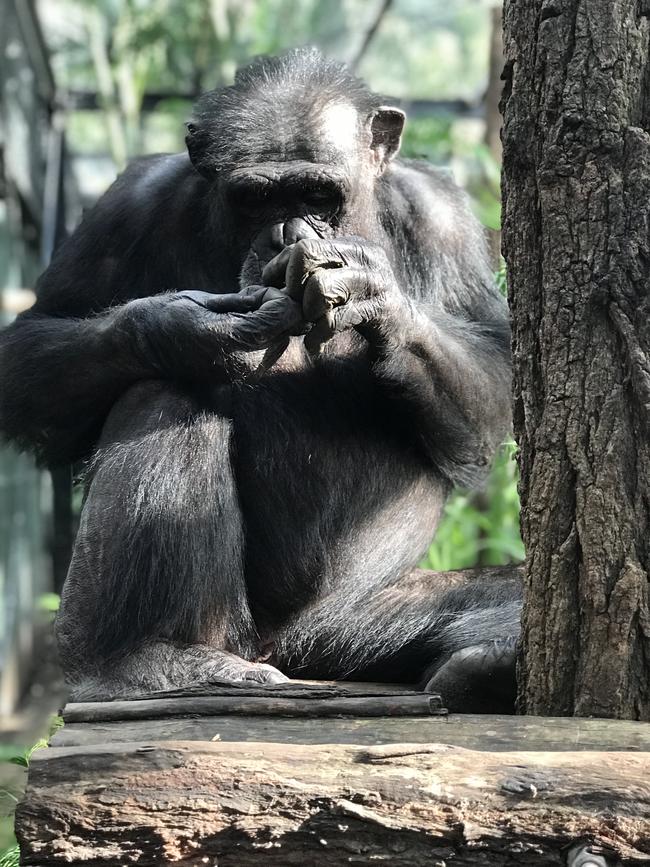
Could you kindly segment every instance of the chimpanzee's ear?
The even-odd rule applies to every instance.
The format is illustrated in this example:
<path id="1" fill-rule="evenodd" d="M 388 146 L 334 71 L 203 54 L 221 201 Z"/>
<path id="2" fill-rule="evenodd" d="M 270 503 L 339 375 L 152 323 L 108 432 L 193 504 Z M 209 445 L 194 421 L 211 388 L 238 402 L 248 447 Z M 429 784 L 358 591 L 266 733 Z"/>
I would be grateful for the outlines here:
<path id="1" fill-rule="evenodd" d="M 185 140 L 186 145 L 191 158 L 192 158 L 192 151 L 197 128 L 195 122 L 187 122 L 185 125 L 186 129 L 186 133 Z"/>
<path id="2" fill-rule="evenodd" d="M 391 160 L 398 154 L 401 141 L 401 136 L 407 115 L 400 109 L 390 106 L 384 107 L 382 106 L 371 114 L 368 121 L 371 137 L 371 148 L 374 154 L 379 171 L 383 171 Z"/>
<path id="3" fill-rule="evenodd" d="M 185 124 L 187 132 L 185 138 L 186 145 L 190 159 L 196 169 L 202 174 L 206 174 L 204 163 L 204 145 L 201 134 L 201 130 L 195 122 L 189 122 Z"/>

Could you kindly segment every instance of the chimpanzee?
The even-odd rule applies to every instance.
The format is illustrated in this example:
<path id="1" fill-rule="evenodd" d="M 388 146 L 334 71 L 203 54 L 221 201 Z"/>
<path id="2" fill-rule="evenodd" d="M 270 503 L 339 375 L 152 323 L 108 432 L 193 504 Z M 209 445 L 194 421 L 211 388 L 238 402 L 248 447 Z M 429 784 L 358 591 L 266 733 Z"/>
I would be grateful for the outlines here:
<path id="1" fill-rule="evenodd" d="M 521 592 L 514 580 L 445 579 L 415 569 L 434 533 L 446 497 L 454 484 L 476 485 L 509 425 L 509 332 L 506 307 L 493 283 L 482 231 L 447 173 L 419 162 L 396 159 L 405 118 L 341 65 L 307 48 L 260 59 L 237 73 L 235 83 L 201 96 L 187 130 L 187 153 L 155 156 L 132 163 L 61 247 L 38 283 L 36 303 L 2 334 L 0 429 L 47 465 L 87 461 L 85 504 L 57 624 L 61 660 L 77 698 L 107 697 L 216 681 L 278 683 L 292 676 L 419 682 L 441 689 L 450 708 L 496 710 L 512 695 Z"/>

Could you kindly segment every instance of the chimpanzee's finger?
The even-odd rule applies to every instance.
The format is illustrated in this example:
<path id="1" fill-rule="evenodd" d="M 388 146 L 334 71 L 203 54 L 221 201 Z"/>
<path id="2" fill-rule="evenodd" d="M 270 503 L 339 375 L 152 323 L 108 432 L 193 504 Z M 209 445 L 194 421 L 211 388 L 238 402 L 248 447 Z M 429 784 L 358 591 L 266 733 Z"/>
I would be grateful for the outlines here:
<path id="1" fill-rule="evenodd" d="M 277 255 L 267 263 L 262 272 L 262 281 L 267 286 L 281 287 L 285 286 L 285 278 L 287 266 L 293 249 L 296 245 L 291 245 L 286 247 Z"/>
<path id="2" fill-rule="evenodd" d="M 304 342 L 305 347 L 308 353 L 312 356 L 318 355 L 323 344 L 332 338 L 336 332 L 334 318 L 332 311 L 327 311 L 314 325 L 309 332 L 305 335 Z"/>
<path id="3" fill-rule="evenodd" d="M 277 343 L 266 350 L 262 360 L 254 372 L 254 376 L 258 378 L 268 371 L 280 358 L 289 346 L 290 340 L 290 336 L 280 337 Z"/>
<path id="4" fill-rule="evenodd" d="M 318 355 L 323 344 L 330 340 L 335 334 L 364 323 L 368 318 L 368 302 L 355 303 L 351 302 L 327 311 L 315 324 L 305 337 L 305 347 L 311 356 Z"/>
<path id="5" fill-rule="evenodd" d="M 268 347 L 269 343 L 282 336 L 298 333 L 303 324 L 301 305 L 283 293 L 280 297 L 273 299 L 262 305 L 259 309 L 247 314 L 233 314 L 230 318 L 230 331 L 233 341 L 239 348 L 250 350 Z"/>
<path id="6" fill-rule="evenodd" d="M 302 298 L 306 283 L 319 269 L 337 269 L 343 267 L 347 264 L 340 254 L 337 246 L 334 242 L 321 239 L 306 239 L 296 243 L 289 259 L 286 269 L 285 278 L 287 291 L 290 296 L 298 300 Z"/>
<path id="7" fill-rule="evenodd" d="M 272 301 L 287 297 L 285 292 L 274 287 L 258 286 L 248 287 L 237 295 L 241 300 L 239 309 L 234 309 L 229 312 L 249 312 L 258 310 L 264 305 Z M 218 304 L 213 302 L 208 304 L 208 309 L 215 312 L 222 312 Z"/>
<path id="8" fill-rule="evenodd" d="M 267 287 L 257 287 L 254 292 L 218 294 L 195 290 L 185 290 L 175 294 L 173 301 L 190 302 L 216 313 L 242 313 L 257 309 L 263 302 Z"/>
<path id="9" fill-rule="evenodd" d="M 309 322 L 315 322 L 323 316 L 325 312 L 346 303 L 351 297 L 366 290 L 368 286 L 368 274 L 351 268 L 342 267 L 340 268 L 320 268 L 313 273 L 306 282 L 302 299 L 303 311 L 305 320 Z"/>

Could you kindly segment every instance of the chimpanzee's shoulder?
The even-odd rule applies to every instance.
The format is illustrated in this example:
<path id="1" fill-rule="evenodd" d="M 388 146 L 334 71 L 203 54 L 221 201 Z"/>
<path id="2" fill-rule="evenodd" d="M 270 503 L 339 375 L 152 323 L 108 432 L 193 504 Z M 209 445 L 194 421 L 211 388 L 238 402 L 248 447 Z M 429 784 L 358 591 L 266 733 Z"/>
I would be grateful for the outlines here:
<path id="1" fill-rule="evenodd" d="M 454 180 L 452 171 L 448 168 L 436 166 L 421 160 L 409 159 L 398 159 L 393 162 L 383 177 L 385 193 L 396 203 L 402 201 L 413 207 L 419 203 L 428 206 L 432 197 L 464 209 L 467 196 Z"/>
<path id="2" fill-rule="evenodd" d="M 98 203 L 101 207 L 112 206 L 123 204 L 140 212 L 155 208 L 161 200 L 169 201 L 171 195 L 180 199 L 186 198 L 183 194 L 195 196 L 199 187 L 206 186 L 206 182 L 193 167 L 186 152 L 176 154 L 159 154 L 140 157 L 131 161 Z"/>
<path id="3" fill-rule="evenodd" d="M 201 260 L 200 237 L 208 206 L 205 191 L 207 183 L 193 168 L 186 154 L 163 154 L 137 159 L 130 163 L 94 206 L 88 210 L 75 230 L 58 248 L 50 265 L 38 280 L 36 312 L 54 311 L 82 315 L 103 309 L 111 304 L 163 290 L 177 280 L 176 272 L 184 261 L 188 269 Z M 186 259 L 177 253 L 181 249 Z"/>

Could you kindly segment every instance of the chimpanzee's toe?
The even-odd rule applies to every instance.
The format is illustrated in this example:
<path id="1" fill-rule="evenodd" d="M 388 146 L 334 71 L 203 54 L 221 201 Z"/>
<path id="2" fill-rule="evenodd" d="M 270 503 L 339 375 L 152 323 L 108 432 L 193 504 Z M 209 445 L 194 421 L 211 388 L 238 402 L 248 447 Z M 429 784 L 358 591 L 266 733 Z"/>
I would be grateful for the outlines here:
<path id="1" fill-rule="evenodd" d="M 253 666 L 244 673 L 242 679 L 245 681 L 251 681 L 266 685 L 271 685 L 280 684 L 288 682 L 291 679 L 285 675 L 273 666 L 265 663 L 254 663 Z"/>

